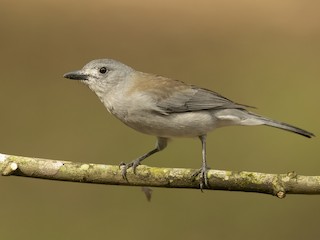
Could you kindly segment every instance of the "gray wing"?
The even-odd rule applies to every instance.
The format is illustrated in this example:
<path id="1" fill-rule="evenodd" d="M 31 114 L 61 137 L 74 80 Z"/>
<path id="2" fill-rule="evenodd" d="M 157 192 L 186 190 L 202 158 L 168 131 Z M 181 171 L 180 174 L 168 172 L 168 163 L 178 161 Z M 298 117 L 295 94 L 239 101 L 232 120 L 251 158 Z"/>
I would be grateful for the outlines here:
<path id="1" fill-rule="evenodd" d="M 157 106 L 167 114 L 174 113 L 188 112 L 206 110 L 230 109 L 234 108 L 243 109 L 250 106 L 235 103 L 228 99 L 215 92 L 205 89 L 192 86 L 191 85 L 191 88 L 180 90 L 182 91 L 174 91 L 166 98 L 158 102 Z"/>

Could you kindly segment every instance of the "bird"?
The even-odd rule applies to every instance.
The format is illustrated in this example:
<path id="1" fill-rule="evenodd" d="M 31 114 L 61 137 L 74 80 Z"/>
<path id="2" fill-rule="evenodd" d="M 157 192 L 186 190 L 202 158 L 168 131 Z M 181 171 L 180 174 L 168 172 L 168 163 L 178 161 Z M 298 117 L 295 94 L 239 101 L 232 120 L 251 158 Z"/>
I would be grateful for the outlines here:
<path id="1" fill-rule="evenodd" d="M 155 136 L 157 140 L 155 148 L 147 152 L 129 163 L 120 163 L 122 176 L 127 181 L 127 171 L 130 167 L 136 175 L 136 168 L 148 157 L 166 148 L 169 138 L 199 138 L 202 146 L 202 167 L 194 173 L 194 177 L 199 177 L 199 188 L 202 190 L 209 187 L 207 174 L 208 170 L 206 151 L 206 138 L 208 133 L 217 128 L 228 126 L 240 125 L 247 126 L 266 125 L 298 134 L 308 138 L 315 137 L 313 133 L 283 122 L 278 121 L 259 115 L 248 110 L 250 106 L 237 103 L 213 91 L 166 77 L 154 74 L 142 72 L 113 59 L 97 59 L 89 62 L 82 69 L 64 74 L 64 78 L 80 81 L 89 87 L 98 97 L 109 112 L 126 125 L 142 133 Z"/>

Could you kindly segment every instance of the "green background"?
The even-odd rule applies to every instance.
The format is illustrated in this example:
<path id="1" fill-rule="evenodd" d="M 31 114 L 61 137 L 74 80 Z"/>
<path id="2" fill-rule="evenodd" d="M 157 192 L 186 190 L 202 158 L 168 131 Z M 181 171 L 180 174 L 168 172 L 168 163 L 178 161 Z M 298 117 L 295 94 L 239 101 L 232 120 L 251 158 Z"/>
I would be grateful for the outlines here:
<path id="1" fill-rule="evenodd" d="M 156 73 L 214 90 L 237 102 L 258 107 L 256 112 L 306 129 L 319 135 L 320 39 L 320 2 L 311 0 L 257 1 L 251 0 L 209 1 L 168 1 L 119 0 L 69 1 L 13 1 L 1 0 L 0 5 L 0 107 L 1 111 L 0 130 L 0 153 L 84 162 L 114 164 L 130 161 L 153 147 L 156 138 L 141 134 L 126 127 L 107 112 L 94 94 L 85 85 L 62 78 L 63 73 L 79 69 L 90 60 L 98 58 L 114 58 L 142 71 Z M 320 196 L 290 195 L 283 200 L 267 195 L 231 192 L 176 189 L 154 189 L 152 203 L 147 202 L 140 188 L 81 184 L 12 177 L 0 177 L 1 211 L 0 227 L 1 239 L 212 239 L 314 239 L 319 236 Z M 208 162 L 214 169 L 241 170 L 274 173 L 296 172 L 305 175 L 320 175 L 319 138 L 309 139 L 267 127 L 230 127 L 216 130 L 208 136 Z M 199 139 L 175 139 L 165 151 L 148 159 L 145 163 L 151 166 L 198 168 L 201 164 L 201 152 Z"/>

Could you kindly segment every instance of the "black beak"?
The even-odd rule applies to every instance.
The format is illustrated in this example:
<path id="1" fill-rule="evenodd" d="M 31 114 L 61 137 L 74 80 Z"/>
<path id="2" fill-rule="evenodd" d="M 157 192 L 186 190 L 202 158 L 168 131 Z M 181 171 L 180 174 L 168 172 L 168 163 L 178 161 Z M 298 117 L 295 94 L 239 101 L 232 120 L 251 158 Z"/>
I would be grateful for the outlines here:
<path id="1" fill-rule="evenodd" d="M 66 78 L 74 80 L 88 80 L 88 76 L 87 74 L 83 74 L 81 71 L 73 71 L 75 72 L 70 72 L 63 75 L 64 78 Z"/>

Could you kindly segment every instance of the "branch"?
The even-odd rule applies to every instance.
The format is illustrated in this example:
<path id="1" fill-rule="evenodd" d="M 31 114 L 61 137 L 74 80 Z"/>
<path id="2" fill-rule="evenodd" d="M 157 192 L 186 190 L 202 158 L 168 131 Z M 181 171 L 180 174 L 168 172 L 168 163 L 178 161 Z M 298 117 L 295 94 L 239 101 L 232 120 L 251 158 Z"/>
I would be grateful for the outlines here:
<path id="1" fill-rule="evenodd" d="M 167 168 L 158 168 L 141 165 L 137 169 L 135 176 L 130 168 L 127 174 L 128 181 L 123 180 L 119 166 L 98 164 L 77 163 L 66 161 L 43 159 L 0 154 L 0 173 L 5 177 L 10 175 L 37 178 L 52 180 L 113 185 L 142 186 L 155 187 L 178 188 L 188 188 L 199 189 L 199 180 L 191 178 L 196 169 Z M 273 174 L 239 171 L 210 170 L 208 174 L 210 190 L 222 190 L 252 192 L 270 194 L 280 198 L 284 198 L 286 194 L 320 194 L 320 176 L 302 176 L 292 172 L 285 174 Z"/>

